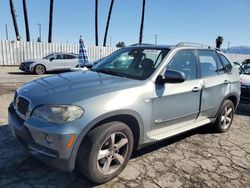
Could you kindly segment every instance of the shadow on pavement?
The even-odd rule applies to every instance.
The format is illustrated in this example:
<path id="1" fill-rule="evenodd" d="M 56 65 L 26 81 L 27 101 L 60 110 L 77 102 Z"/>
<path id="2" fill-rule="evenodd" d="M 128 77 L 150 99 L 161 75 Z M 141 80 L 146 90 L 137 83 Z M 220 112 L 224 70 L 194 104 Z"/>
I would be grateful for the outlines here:
<path id="1" fill-rule="evenodd" d="M 167 146 L 175 143 L 185 139 L 191 136 L 198 134 L 214 134 L 216 133 L 211 126 L 207 125 L 201 127 L 185 132 L 180 134 L 166 139 L 149 145 L 144 148 L 139 150 L 139 151 L 134 152 L 132 158 L 136 158 L 146 154 Z"/>
<path id="2" fill-rule="evenodd" d="M 75 171 L 73 172 L 65 172 L 61 171 L 51 168 L 29 155 L 27 151 L 23 148 L 18 143 L 14 138 L 10 129 L 7 125 L 0 125 L 0 187 L 31 187 L 35 186 L 50 187 L 91 187 L 95 186 L 81 175 Z"/>
<path id="3" fill-rule="evenodd" d="M 8 72 L 8 74 L 13 75 L 36 75 L 34 73 L 28 72 Z"/>
<path id="4" fill-rule="evenodd" d="M 40 76 L 34 73 L 30 72 L 17 71 L 19 72 L 16 71 L 14 72 L 8 72 L 8 74 L 13 75 L 29 75 Z M 61 73 L 68 72 L 70 71 L 49 71 L 51 72 L 46 72 L 44 75 L 56 74 Z"/>

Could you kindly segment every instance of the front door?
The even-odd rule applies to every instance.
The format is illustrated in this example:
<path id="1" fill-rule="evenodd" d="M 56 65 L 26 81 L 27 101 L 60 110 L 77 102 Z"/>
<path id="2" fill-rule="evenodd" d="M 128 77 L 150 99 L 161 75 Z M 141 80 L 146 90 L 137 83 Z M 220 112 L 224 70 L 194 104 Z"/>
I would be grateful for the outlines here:
<path id="1" fill-rule="evenodd" d="M 175 130 L 194 123 L 199 113 L 201 90 L 201 80 L 197 78 L 197 63 L 195 54 L 195 50 L 182 50 L 177 52 L 169 63 L 166 67 L 166 69 L 170 69 L 180 71 L 185 73 L 185 81 L 182 83 L 178 83 L 174 84 L 170 83 L 166 83 L 165 85 L 155 84 L 155 95 L 152 101 L 152 119 L 151 136 L 168 132 Z"/>

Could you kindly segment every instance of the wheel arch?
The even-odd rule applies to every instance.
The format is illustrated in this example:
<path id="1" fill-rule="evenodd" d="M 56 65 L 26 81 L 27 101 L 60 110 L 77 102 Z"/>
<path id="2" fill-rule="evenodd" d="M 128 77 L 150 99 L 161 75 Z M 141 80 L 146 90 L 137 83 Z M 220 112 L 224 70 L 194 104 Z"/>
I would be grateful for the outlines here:
<path id="1" fill-rule="evenodd" d="M 238 98 L 236 93 L 233 93 L 228 95 L 224 98 L 223 102 L 226 100 L 231 100 L 234 105 L 235 109 L 235 111 L 237 107 L 239 102 L 239 98 Z"/>
<path id="2" fill-rule="evenodd" d="M 227 100 L 231 100 L 234 105 L 235 109 L 235 111 L 237 107 L 239 102 L 239 97 L 236 97 L 239 95 L 236 93 L 231 93 L 227 95 L 226 95 L 222 101 L 218 110 L 216 114 L 215 118 L 217 118 L 220 111 L 224 102 Z"/>
<path id="3" fill-rule="evenodd" d="M 84 128 L 80 135 L 78 137 L 76 141 L 71 155 L 70 162 L 70 170 L 73 170 L 75 166 L 76 157 L 80 146 L 81 144 L 84 140 L 86 134 L 91 130 L 97 127 L 102 125 L 102 124 L 114 121 L 119 121 L 124 123 L 129 126 L 133 134 L 134 142 L 134 146 L 133 150 L 135 150 L 138 148 L 139 144 L 143 137 L 143 122 L 139 114 L 136 112 L 132 110 L 120 110 L 118 111 L 110 112 L 102 115 L 96 118 Z"/>

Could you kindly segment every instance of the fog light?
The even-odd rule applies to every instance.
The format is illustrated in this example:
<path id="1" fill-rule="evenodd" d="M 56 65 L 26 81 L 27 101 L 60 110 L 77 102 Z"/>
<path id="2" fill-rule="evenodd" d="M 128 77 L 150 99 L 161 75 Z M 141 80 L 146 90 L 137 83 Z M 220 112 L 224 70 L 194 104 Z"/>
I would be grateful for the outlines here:
<path id="1" fill-rule="evenodd" d="M 53 139 L 51 135 L 47 135 L 46 134 L 45 139 L 48 144 L 51 144 L 53 141 Z"/>

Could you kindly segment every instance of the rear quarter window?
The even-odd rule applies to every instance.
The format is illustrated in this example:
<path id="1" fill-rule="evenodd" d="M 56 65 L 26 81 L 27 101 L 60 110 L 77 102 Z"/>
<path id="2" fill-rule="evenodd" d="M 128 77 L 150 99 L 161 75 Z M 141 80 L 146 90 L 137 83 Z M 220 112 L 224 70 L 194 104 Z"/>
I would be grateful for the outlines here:
<path id="1" fill-rule="evenodd" d="M 218 56 L 215 51 L 207 50 L 198 50 L 198 58 L 200 63 L 201 71 L 201 76 L 204 77 L 208 77 L 213 76 L 218 74 L 218 67 L 222 66 L 220 64 Z"/>
<path id="2" fill-rule="evenodd" d="M 232 69 L 232 66 L 228 59 L 223 55 L 221 54 L 219 54 L 220 59 L 224 67 L 228 67 L 226 70 L 230 71 L 228 70 Z"/>

